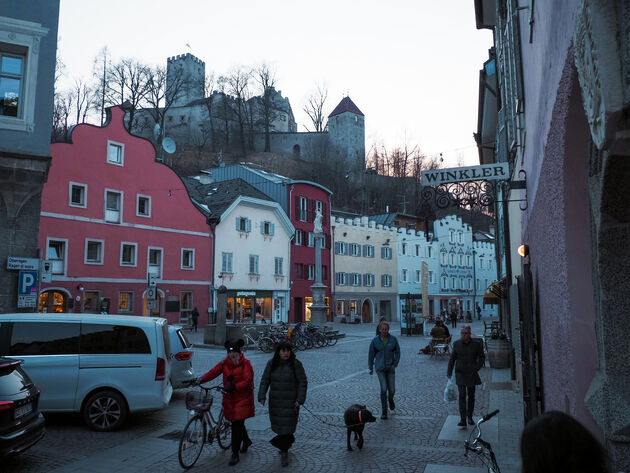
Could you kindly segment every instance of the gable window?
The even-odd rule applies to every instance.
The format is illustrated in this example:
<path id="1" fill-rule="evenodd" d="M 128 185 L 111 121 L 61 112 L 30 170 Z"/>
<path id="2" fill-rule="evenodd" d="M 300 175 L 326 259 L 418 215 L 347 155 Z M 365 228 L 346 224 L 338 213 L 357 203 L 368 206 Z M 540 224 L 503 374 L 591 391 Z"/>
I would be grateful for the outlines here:
<path id="1" fill-rule="evenodd" d="M 302 230 L 296 230 L 295 235 L 295 245 L 299 246 L 303 245 L 303 234 Z"/>
<path id="2" fill-rule="evenodd" d="M 181 269 L 191 270 L 194 269 L 195 258 L 194 249 L 182 248 L 181 253 Z"/>
<path id="3" fill-rule="evenodd" d="M 103 264 L 103 252 L 104 240 L 94 240 L 86 239 L 85 253 L 85 257 L 84 264 Z"/>
<path id="4" fill-rule="evenodd" d="M 105 221 L 111 223 L 121 223 L 122 217 L 122 209 L 121 205 L 122 199 L 122 194 L 121 192 L 106 190 L 105 195 Z"/>
<path id="5" fill-rule="evenodd" d="M 249 257 L 249 274 L 256 275 L 260 274 L 259 273 L 259 256 L 250 254 Z"/>
<path id="6" fill-rule="evenodd" d="M 137 195 L 137 203 L 136 212 L 137 216 L 147 217 L 151 217 L 151 197 L 142 195 Z"/>
<path id="7" fill-rule="evenodd" d="M 157 278 L 162 278 L 162 249 L 156 248 L 149 248 L 148 265 L 148 273 L 155 274 Z"/>
<path id="8" fill-rule="evenodd" d="M 246 232 L 246 233 L 251 231 L 251 220 L 245 217 L 238 217 L 236 220 L 236 230 L 240 232 Z"/>
<path id="9" fill-rule="evenodd" d="M 272 236 L 274 235 L 274 231 L 275 227 L 273 223 L 269 221 L 263 221 L 261 224 L 261 232 L 263 235 Z"/>
<path id="10" fill-rule="evenodd" d="M 120 266 L 131 266 L 135 267 L 137 264 L 137 243 L 132 243 L 122 242 L 121 245 Z"/>
<path id="11" fill-rule="evenodd" d="M 281 257 L 275 257 L 274 262 L 275 262 L 274 267 L 274 275 L 277 276 L 282 276 L 284 275 L 283 262 L 283 258 Z"/>
<path id="12" fill-rule="evenodd" d="M 374 246 L 372 245 L 363 245 L 363 256 L 369 258 L 374 258 Z"/>
<path id="13" fill-rule="evenodd" d="M 233 253 L 229 252 L 222 252 L 222 261 L 221 272 L 226 273 L 231 273 L 233 272 L 232 265 L 233 257 Z"/>
<path id="14" fill-rule="evenodd" d="M 299 197 L 299 210 L 298 217 L 300 221 L 307 221 L 307 219 L 308 199 L 305 197 Z"/>
<path id="15" fill-rule="evenodd" d="M 108 141 L 107 148 L 107 162 L 113 164 L 122 166 L 124 163 L 124 144 Z"/>
<path id="16" fill-rule="evenodd" d="M 52 264 L 52 274 L 65 274 L 65 268 L 66 250 L 67 240 L 59 240 L 49 239 L 47 245 L 47 258 Z"/>
<path id="17" fill-rule="evenodd" d="M 86 208 L 86 203 L 87 185 L 71 182 L 69 184 L 69 205 L 75 207 Z"/>

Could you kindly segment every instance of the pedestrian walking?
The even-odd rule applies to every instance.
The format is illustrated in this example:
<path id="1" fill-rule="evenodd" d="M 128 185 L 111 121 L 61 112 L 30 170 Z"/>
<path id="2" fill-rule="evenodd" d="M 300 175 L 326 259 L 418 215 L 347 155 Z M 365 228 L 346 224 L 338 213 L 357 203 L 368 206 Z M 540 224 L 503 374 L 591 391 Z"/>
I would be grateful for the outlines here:
<path id="1" fill-rule="evenodd" d="M 522 433 L 520 445 L 523 473 L 553 473 L 557 472 L 570 473 L 588 472 L 593 473 L 607 473 L 611 471 L 606 451 L 600 442 L 579 422 L 569 415 L 559 411 L 547 411 L 528 422 Z"/>
<path id="2" fill-rule="evenodd" d="M 450 314 L 450 318 L 451 326 L 453 329 L 456 328 L 457 324 L 457 311 L 454 309 L 453 309 Z"/>
<path id="3" fill-rule="evenodd" d="M 269 414 L 272 431 L 277 434 L 270 442 L 274 446 L 280 450 L 281 458 L 281 465 L 284 467 L 288 465 L 288 451 L 295 440 L 294 435 L 299 415 L 299 406 L 305 403 L 307 388 L 307 378 L 302 364 L 296 357 L 289 342 L 282 342 L 277 345 L 273 358 L 268 361 L 260 382 L 258 393 L 258 400 L 264 407 L 266 400 L 267 393 L 269 389 Z"/>
<path id="4" fill-rule="evenodd" d="M 382 410 L 381 411 L 381 419 L 387 419 L 388 405 L 390 410 L 395 410 L 394 396 L 395 392 L 395 370 L 399 363 L 400 357 L 400 347 L 395 336 L 389 334 L 389 324 L 385 321 L 381 321 L 378 326 L 379 330 L 379 334 L 373 338 L 369 348 L 368 358 L 369 374 L 372 375 L 375 368 L 376 370 L 380 386 L 380 393 Z"/>
<path id="5" fill-rule="evenodd" d="M 253 370 L 250 361 L 244 357 L 241 350 L 245 342 L 240 338 L 237 342 L 225 342 L 227 353 L 226 358 L 220 362 L 200 378 L 200 382 L 205 383 L 223 374 L 223 386 L 229 391 L 223 395 L 222 404 L 225 418 L 232 423 L 232 456 L 228 464 L 230 466 L 236 465 L 239 461 L 239 453 L 246 453 L 252 442 L 249 437 L 245 425 L 245 419 L 253 417 L 255 409 L 254 402 Z"/>
<path id="6" fill-rule="evenodd" d="M 195 332 L 197 332 L 198 324 L 199 313 L 197 307 L 194 307 L 193 311 L 191 312 L 192 326 Z"/>
<path id="7" fill-rule="evenodd" d="M 466 420 L 470 425 L 474 425 L 473 416 L 475 400 L 475 391 L 476 385 L 481 385 L 481 380 L 478 373 L 485 361 L 482 344 L 477 341 L 472 339 L 471 329 L 469 325 L 463 325 L 461 329 L 461 338 L 454 343 L 447 370 L 447 376 L 450 380 L 454 368 L 455 370 L 455 382 L 458 387 L 460 420 L 457 426 L 466 427 Z"/>
<path id="8" fill-rule="evenodd" d="M 479 321 L 481 318 L 481 308 L 478 303 L 476 306 L 477 317 Z"/>

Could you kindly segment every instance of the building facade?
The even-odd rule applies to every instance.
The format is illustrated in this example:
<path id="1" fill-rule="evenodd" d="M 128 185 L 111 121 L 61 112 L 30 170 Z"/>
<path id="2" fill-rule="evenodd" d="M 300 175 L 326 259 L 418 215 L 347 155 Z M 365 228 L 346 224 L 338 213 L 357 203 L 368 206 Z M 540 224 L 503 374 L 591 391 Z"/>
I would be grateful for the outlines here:
<path id="1" fill-rule="evenodd" d="M 50 136 L 53 107 L 53 88 L 56 57 L 57 34 L 59 11 L 59 0 L 24 2 L 20 0 L 7 0 L 0 3 L 0 312 L 13 312 L 18 310 L 18 281 L 19 270 L 7 270 L 7 257 L 32 258 L 39 259 L 37 240 L 42 188 L 48 177 L 50 162 Z M 37 300 L 34 292 L 26 306 L 19 308 L 26 311 L 36 310 Z"/>
<path id="2" fill-rule="evenodd" d="M 181 180 L 169 167 L 155 161 L 155 152 L 151 143 L 128 133 L 123 124 L 124 112 L 119 106 L 108 110 L 108 121 L 105 126 L 79 125 L 73 129 L 70 143 L 56 143 L 51 146 L 52 166 L 43 192 L 38 246 L 52 266 L 52 281 L 42 284 L 39 305 L 39 311 L 62 312 L 102 312 L 135 315 L 165 316 L 171 323 L 188 322 L 190 313 L 196 306 L 201 314 L 200 324 L 208 321 L 205 317 L 212 309 L 210 297 L 213 235 L 204 215 L 191 201 Z"/>

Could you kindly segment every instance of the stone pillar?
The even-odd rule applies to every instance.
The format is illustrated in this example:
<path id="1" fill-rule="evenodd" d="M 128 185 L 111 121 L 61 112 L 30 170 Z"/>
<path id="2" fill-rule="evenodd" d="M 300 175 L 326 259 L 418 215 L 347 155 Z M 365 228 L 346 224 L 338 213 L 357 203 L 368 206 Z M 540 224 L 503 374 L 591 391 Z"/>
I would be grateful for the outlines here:
<path id="1" fill-rule="evenodd" d="M 320 231 L 314 234 L 316 258 L 315 267 L 315 283 L 311 287 L 313 298 L 313 303 L 310 308 L 311 314 L 311 322 L 317 324 L 322 324 L 327 322 L 327 315 L 328 307 L 325 301 L 325 295 L 326 287 L 322 282 L 322 275 L 321 252 L 322 247 L 321 242 L 324 236 L 322 232 Z"/>
<path id="2" fill-rule="evenodd" d="M 223 346 L 226 340 L 226 323 L 227 301 L 227 289 L 223 284 L 217 290 L 217 303 L 216 324 L 214 334 L 214 344 L 221 346 Z"/>

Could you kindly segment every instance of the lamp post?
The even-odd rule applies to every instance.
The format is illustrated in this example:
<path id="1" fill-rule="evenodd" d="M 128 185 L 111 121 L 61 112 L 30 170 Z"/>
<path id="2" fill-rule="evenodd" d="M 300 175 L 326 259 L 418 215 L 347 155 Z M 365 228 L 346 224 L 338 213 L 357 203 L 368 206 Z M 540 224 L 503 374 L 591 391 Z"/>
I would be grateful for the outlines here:
<path id="1" fill-rule="evenodd" d="M 477 289 L 476 274 L 476 250 L 473 249 L 472 253 L 473 255 L 473 311 L 476 312 L 476 293 Z"/>

